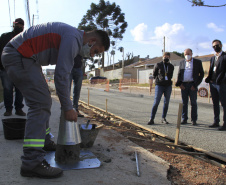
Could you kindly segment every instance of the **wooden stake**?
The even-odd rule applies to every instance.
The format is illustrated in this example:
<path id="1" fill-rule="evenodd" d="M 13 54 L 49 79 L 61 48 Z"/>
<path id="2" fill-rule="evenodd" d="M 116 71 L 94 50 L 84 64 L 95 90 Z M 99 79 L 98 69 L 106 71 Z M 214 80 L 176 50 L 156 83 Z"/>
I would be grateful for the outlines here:
<path id="1" fill-rule="evenodd" d="M 106 98 L 106 114 L 107 112 L 107 102 L 108 100 Z"/>
<path id="2" fill-rule="evenodd" d="M 174 100 L 175 98 L 175 79 L 173 79 L 173 90 Z"/>
<path id="3" fill-rule="evenodd" d="M 131 77 L 130 79 L 130 94 L 131 92 Z"/>
<path id="4" fill-rule="evenodd" d="M 175 145 L 178 145 L 179 137 L 180 128 L 181 122 L 181 118 L 182 114 L 183 104 L 181 103 L 180 102 L 178 111 L 177 126 L 175 140 Z"/>
<path id="5" fill-rule="evenodd" d="M 88 89 L 88 107 L 89 105 L 89 87 Z"/>

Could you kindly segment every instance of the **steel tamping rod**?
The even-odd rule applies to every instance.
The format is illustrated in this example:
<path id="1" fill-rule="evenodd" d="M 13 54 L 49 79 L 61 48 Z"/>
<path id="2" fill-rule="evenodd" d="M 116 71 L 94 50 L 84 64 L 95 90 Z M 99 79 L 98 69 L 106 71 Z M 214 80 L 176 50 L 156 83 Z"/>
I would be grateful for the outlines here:
<path id="1" fill-rule="evenodd" d="M 136 162 L 137 172 L 137 176 L 140 177 L 140 174 L 138 162 L 138 156 L 136 150 L 135 153 Z"/>

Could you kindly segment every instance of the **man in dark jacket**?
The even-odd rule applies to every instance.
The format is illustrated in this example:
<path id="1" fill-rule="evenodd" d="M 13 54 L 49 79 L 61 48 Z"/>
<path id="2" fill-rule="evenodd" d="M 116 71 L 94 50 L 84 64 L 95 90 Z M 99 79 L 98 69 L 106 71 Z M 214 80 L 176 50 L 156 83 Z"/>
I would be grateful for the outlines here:
<path id="1" fill-rule="evenodd" d="M 221 131 L 225 131 L 226 129 L 226 117 L 225 113 L 226 105 L 226 53 L 222 51 L 222 44 L 220 40 L 214 40 L 212 43 L 213 49 L 216 51 L 215 56 L 212 57 L 210 61 L 210 67 L 208 76 L 205 81 L 210 84 L 210 90 L 212 97 L 213 106 L 214 112 L 214 123 L 208 127 L 215 128 L 216 128 L 220 126 L 219 124 L 220 120 L 220 110 L 219 101 L 220 101 L 223 108 L 224 115 L 223 116 L 223 126 L 218 129 Z"/>
<path id="2" fill-rule="evenodd" d="M 181 124 L 187 124 L 188 114 L 188 97 L 190 97 L 191 105 L 191 115 L 192 125 L 197 125 L 197 116 L 198 118 L 197 111 L 197 88 L 200 83 L 201 83 L 204 76 L 204 73 L 202 63 L 200 60 L 192 58 L 192 50 L 189 48 L 184 51 L 185 60 L 181 61 L 180 64 L 178 72 L 178 78 L 176 84 L 176 86 L 180 86 L 181 90 L 182 99 L 183 105 L 182 117 L 183 121 L 182 120 Z"/>
<path id="3" fill-rule="evenodd" d="M 163 55 L 163 61 L 160 62 L 155 65 L 153 73 L 153 76 L 155 80 L 155 98 L 154 103 L 152 109 L 151 115 L 151 119 L 149 120 L 148 125 L 150 125 L 154 124 L 155 115 L 162 96 L 164 93 L 164 103 L 162 117 L 162 123 L 168 124 L 168 122 L 166 119 L 166 117 L 168 109 L 169 102 L 172 90 L 172 82 L 171 80 L 173 76 L 174 67 L 169 61 L 170 57 L 170 53 L 166 52 Z"/>
<path id="4" fill-rule="evenodd" d="M 26 112 L 25 114 L 22 109 L 24 106 L 22 102 L 23 102 L 23 97 L 21 93 L 18 88 L 16 88 L 12 82 L 9 78 L 3 66 L 1 60 L 1 56 L 0 58 L 0 73 L 2 84 L 4 91 L 4 103 L 6 110 L 6 111 L 4 114 L 4 116 L 10 116 L 12 115 L 13 103 L 13 88 L 15 87 L 15 100 L 14 104 L 16 112 L 15 113 L 16 115 L 25 116 L 26 116 Z M 12 32 L 5 33 L 1 35 L 0 40 L 0 56 L 2 53 L 3 49 L 8 42 L 14 37 L 18 34 L 23 31 L 24 27 L 24 22 L 21 18 L 17 18 L 13 24 L 13 28 L 14 28 Z"/>

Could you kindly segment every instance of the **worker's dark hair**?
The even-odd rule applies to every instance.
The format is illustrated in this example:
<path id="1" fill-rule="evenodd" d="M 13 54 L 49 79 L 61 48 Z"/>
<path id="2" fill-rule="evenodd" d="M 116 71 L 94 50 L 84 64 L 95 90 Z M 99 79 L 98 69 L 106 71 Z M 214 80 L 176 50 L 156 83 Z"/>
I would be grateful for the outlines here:
<path id="1" fill-rule="evenodd" d="M 212 41 L 212 45 L 214 42 L 219 42 L 221 45 L 222 47 L 222 42 L 220 40 L 216 39 Z"/>
<path id="2" fill-rule="evenodd" d="M 98 36 L 99 37 L 101 42 L 105 49 L 106 52 L 109 48 L 110 46 L 110 39 L 107 32 L 106 31 L 98 30 L 92 30 L 94 31 L 90 31 L 90 33 L 94 33 L 93 34 Z"/>

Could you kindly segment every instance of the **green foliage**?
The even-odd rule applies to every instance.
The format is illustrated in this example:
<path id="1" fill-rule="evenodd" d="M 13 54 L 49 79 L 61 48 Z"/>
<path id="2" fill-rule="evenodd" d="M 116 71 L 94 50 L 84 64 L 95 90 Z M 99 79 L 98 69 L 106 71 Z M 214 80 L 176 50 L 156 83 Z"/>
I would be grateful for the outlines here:
<path id="1" fill-rule="evenodd" d="M 176 51 L 174 51 L 172 52 L 179 56 L 183 58 L 184 58 L 184 53 L 182 53 L 184 52 L 180 53 Z"/>
<path id="2" fill-rule="evenodd" d="M 108 32 L 109 36 L 114 38 L 115 39 L 122 39 L 126 29 L 128 25 L 125 21 L 125 14 L 120 12 L 122 11 L 121 10 L 119 6 L 114 3 L 111 4 L 109 1 L 105 2 L 104 0 L 100 0 L 99 4 L 92 3 L 90 7 L 90 10 L 87 11 L 86 15 L 84 15 L 81 21 L 78 26 L 78 28 L 82 30 L 89 31 L 96 29 L 106 30 Z"/>
<path id="3" fill-rule="evenodd" d="M 212 7 L 221 7 L 226 6 L 226 4 L 218 5 L 209 5 L 205 4 L 205 1 L 203 0 L 186 0 L 191 3 L 192 3 L 192 6 L 197 6 Z"/>

